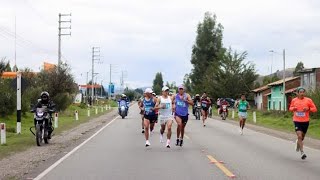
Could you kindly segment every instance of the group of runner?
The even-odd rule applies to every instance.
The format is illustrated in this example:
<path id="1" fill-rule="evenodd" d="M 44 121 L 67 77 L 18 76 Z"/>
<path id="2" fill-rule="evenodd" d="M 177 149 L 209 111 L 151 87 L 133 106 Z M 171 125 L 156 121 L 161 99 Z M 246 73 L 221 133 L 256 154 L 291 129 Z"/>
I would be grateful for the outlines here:
<path id="1" fill-rule="evenodd" d="M 157 98 L 151 88 L 147 88 L 144 93 L 144 98 L 140 99 L 139 106 L 141 110 L 142 126 L 142 131 L 145 135 L 146 142 L 145 147 L 150 146 L 149 133 L 153 131 L 155 123 L 159 120 L 161 125 L 160 132 L 160 142 L 163 143 L 163 135 L 166 129 L 167 131 L 167 138 L 166 147 L 170 149 L 171 145 L 172 126 L 174 119 L 177 124 L 177 133 L 176 146 L 182 146 L 183 144 L 184 131 L 188 121 L 188 115 L 189 105 L 193 106 L 197 101 L 192 100 L 190 95 L 186 93 L 183 85 L 178 87 L 178 93 L 175 95 L 171 95 L 168 87 L 163 87 L 161 96 Z M 297 97 L 292 100 L 290 104 L 289 111 L 293 112 L 293 120 L 297 138 L 295 145 L 295 150 L 301 153 L 301 159 L 306 159 L 307 156 L 304 151 L 303 146 L 303 141 L 308 130 L 310 117 L 309 113 L 318 111 L 313 101 L 305 96 L 306 89 L 299 87 L 301 88 L 297 88 Z M 239 118 L 239 131 L 241 135 L 243 135 L 243 131 L 247 119 L 250 106 L 246 98 L 245 94 L 242 94 L 240 100 L 236 101 L 234 106 L 237 110 Z M 195 99 L 200 101 L 202 108 L 202 115 L 203 127 L 207 126 L 205 122 L 208 116 L 208 109 L 213 104 L 211 100 L 204 91 L 201 99 L 199 94 L 195 95 Z"/>
<path id="2" fill-rule="evenodd" d="M 166 147 L 169 148 L 171 147 L 171 142 L 172 126 L 174 119 L 177 124 L 177 133 L 176 146 L 183 146 L 184 130 L 186 125 L 188 121 L 188 115 L 189 105 L 194 105 L 190 95 L 186 93 L 183 85 L 178 87 L 178 93 L 175 95 L 170 95 L 169 88 L 167 87 L 163 87 L 161 96 L 157 98 L 153 93 L 152 88 L 147 88 L 144 93 L 144 98 L 140 100 L 139 105 L 141 112 L 143 124 L 142 125 L 142 133 L 144 133 L 146 141 L 145 146 L 147 147 L 151 145 L 149 140 L 150 132 L 152 133 L 154 126 L 158 119 L 159 119 L 161 127 L 160 132 L 160 142 L 164 142 L 163 139 L 163 134 L 167 128 L 167 138 Z M 158 118 L 156 112 L 160 113 Z"/>

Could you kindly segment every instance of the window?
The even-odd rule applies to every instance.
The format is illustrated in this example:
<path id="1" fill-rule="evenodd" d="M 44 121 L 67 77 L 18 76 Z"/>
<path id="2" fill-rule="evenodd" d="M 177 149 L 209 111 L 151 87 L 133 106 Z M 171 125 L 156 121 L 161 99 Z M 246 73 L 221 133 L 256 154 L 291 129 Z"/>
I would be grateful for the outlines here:
<path id="1" fill-rule="evenodd" d="M 281 101 L 279 101 L 279 110 L 281 111 L 282 110 Z"/>
<path id="2" fill-rule="evenodd" d="M 307 73 L 303 75 L 303 85 L 307 85 L 308 83 L 308 74 Z"/>
<path id="3" fill-rule="evenodd" d="M 279 89 L 280 93 L 282 91 L 282 87 L 280 85 Z"/>
<path id="4" fill-rule="evenodd" d="M 310 76 L 310 83 L 309 81 L 310 85 L 314 85 L 315 81 L 315 73 L 311 73 Z"/>

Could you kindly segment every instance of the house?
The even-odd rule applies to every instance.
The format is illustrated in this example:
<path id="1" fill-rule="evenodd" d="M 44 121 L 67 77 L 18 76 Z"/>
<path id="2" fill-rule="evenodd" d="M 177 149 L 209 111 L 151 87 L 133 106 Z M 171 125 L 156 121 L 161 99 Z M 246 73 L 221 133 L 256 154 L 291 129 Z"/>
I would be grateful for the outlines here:
<path id="1" fill-rule="evenodd" d="M 301 82 L 300 81 L 300 77 L 291 77 L 285 79 L 285 90 L 283 90 L 283 80 L 281 80 L 268 84 L 271 90 L 271 92 L 267 94 L 264 95 L 267 96 L 267 103 L 268 101 L 267 109 L 270 110 L 276 110 L 285 111 L 288 109 L 288 105 L 289 105 L 291 101 L 295 91 L 297 87 L 299 87 Z M 285 97 L 284 99 L 283 95 L 283 91 L 285 91 L 286 96 Z"/>
<path id="2" fill-rule="evenodd" d="M 309 69 L 304 69 L 300 71 L 299 70 L 301 81 L 301 82 L 300 86 L 303 87 L 308 90 L 315 90 L 316 88 L 320 88 L 320 68 L 311 68 Z"/>
<path id="3" fill-rule="evenodd" d="M 267 85 L 265 86 L 263 86 L 253 90 L 251 91 L 254 92 L 254 97 L 256 108 L 259 110 L 266 110 L 268 107 L 267 101 L 268 102 L 267 96 L 264 95 L 271 93 L 271 90 L 269 86 Z"/>

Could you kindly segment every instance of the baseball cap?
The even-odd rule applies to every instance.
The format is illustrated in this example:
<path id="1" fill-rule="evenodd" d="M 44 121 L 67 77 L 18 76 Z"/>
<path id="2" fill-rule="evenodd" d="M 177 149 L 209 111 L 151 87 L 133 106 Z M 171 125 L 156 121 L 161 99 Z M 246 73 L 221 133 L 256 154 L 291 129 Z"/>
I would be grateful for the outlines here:
<path id="1" fill-rule="evenodd" d="M 145 91 L 145 93 L 153 93 L 152 89 L 150 88 L 146 88 Z"/>
<path id="2" fill-rule="evenodd" d="M 180 89 L 185 89 L 183 85 L 181 85 L 177 88 Z"/>
<path id="3" fill-rule="evenodd" d="M 170 89 L 166 86 L 165 85 L 162 89 L 162 91 L 165 91 Z"/>

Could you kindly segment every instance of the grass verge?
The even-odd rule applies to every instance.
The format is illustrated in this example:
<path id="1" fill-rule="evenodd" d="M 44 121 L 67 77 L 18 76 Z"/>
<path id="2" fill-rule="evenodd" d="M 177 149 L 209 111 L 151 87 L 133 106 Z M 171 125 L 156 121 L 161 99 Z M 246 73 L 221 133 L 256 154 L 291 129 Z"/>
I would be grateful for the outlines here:
<path id="1" fill-rule="evenodd" d="M 6 123 L 6 140 L 7 144 L 3 145 L 0 145 L 0 160 L 8 156 L 18 152 L 24 151 L 33 146 L 36 146 L 35 138 L 29 129 L 33 124 L 33 113 L 26 113 L 22 118 L 22 125 L 21 134 L 16 134 L 16 115 L 13 115 L 0 119 L 0 123 Z M 99 116 L 108 112 L 106 111 L 105 106 L 98 107 L 98 115 L 95 114 L 95 108 L 90 108 L 90 117 L 87 116 L 88 108 L 81 108 L 77 106 L 71 105 L 67 110 L 59 114 L 59 121 L 58 128 L 54 129 L 54 134 L 57 135 L 64 131 L 75 127 L 83 123 L 87 122 L 91 119 Z M 76 122 L 74 113 L 76 109 L 79 113 L 79 120 Z M 102 113 L 101 107 L 104 107 L 103 111 Z M 114 104 L 111 104 L 111 107 L 114 107 Z"/>
<path id="2" fill-rule="evenodd" d="M 264 112 L 260 111 L 256 111 L 256 116 L 257 120 L 255 124 L 253 121 L 253 111 L 251 110 L 249 111 L 248 112 L 248 116 L 247 123 L 248 123 L 264 127 L 281 131 L 290 133 L 294 133 L 294 127 L 292 119 L 292 115 L 293 116 L 291 112 L 281 112 L 273 111 L 275 112 L 270 111 Z M 320 139 L 320 121 L 315 119 L 311 119 L 310 122 L 309 128 L 307 134 L 307 136 L 317 139 Z M 227 119 L 232 119 L 232 109 L 229 109 L 229 118 Z M 213 114 L 217 116 L 218 115 L 217 110 L 218 109 L 213 109 Z M 238 120 L 238 116 L 236 112 L 235 113 L 235 118 L 232 120 Z"/>

